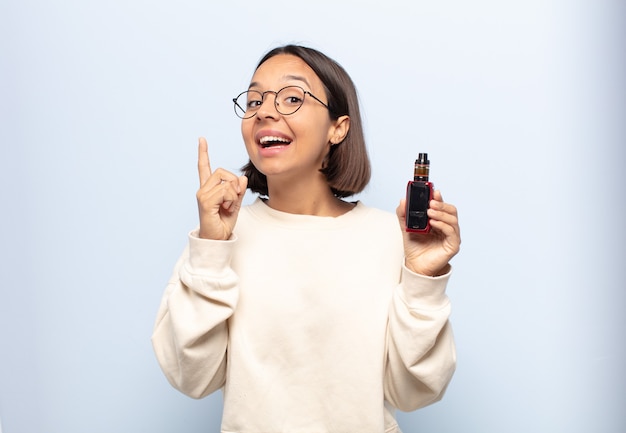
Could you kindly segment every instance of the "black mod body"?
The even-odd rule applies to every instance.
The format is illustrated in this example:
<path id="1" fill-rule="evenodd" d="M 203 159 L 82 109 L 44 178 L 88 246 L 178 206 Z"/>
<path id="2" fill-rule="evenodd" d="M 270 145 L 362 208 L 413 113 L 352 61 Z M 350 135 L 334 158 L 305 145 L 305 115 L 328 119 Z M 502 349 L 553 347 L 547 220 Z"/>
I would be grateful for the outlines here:
<path id="1" fill-rule="evenodd" d="M 429 233 L 430 229 L 429 219 L 427 213 L 433 192 L 433 186 L 431 182 L 417 181 L 410 181 L 407 186 L 406 203 L 406 231 L 411 232 Z"/>
<path id="2" fill-rule="evenodd" d="M 406 222 L 406 232 L 428 233 L 430 229 L 429 219 L 427 213 L 430 201 L 433 195 L 433 185 L 429 180 L 430 163 L 427 153 L 419 153 L 419 157 L 415 160 L 414 171 L 414 179 L 408 183 L 407 187 L 405 216 Z"/>

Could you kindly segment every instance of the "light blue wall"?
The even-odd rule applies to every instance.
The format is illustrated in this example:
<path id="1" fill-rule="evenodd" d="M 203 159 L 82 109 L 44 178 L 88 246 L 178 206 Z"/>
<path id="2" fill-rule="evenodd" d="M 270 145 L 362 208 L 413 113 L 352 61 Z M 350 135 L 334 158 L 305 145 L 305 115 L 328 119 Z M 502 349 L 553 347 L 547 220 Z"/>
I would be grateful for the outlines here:
<path id="1" fill-rule="evenodd" d="M 411 162 L 419 151 L 430 153 L 433 179 L 446 198 L 460 209 L 463 243 L 449 291 L 454 304 L 453 323 L 460 353 L 457 373 L 442 403 L 399 417 L 405 432 L 534 433 L 612 433 L 625 431 L 625 297 L 624 245 L 626 112 L 625 7 L 616 0 L 414 1 L 237 2 L 108 0 L 88 1 L 0 0 L 0 416 L 2 433 L 218 432 L 221 394 L 196 402 L 169 387 L 154 358 L 149 340 L 161 293 L 190 228 L 196 224 L 196 138 L 207 135 L 213 163 L 235 171 L 246 160 L 230 98 L 246 87 L 259 56 L 277 44 L 298 42 L 321 49 L 347 67 L 359 89 L 374 172 L 371 186 L 361 197 L 367 204 L 393 211 L 411 174 Z"/>

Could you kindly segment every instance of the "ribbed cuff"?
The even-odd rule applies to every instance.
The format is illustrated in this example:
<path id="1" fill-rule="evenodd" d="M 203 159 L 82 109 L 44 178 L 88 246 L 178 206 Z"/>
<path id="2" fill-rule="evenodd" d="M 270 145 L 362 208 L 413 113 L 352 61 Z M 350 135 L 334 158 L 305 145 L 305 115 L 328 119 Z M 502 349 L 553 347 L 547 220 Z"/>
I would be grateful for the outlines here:
<path id="1" fill-rule="evenodd" d="M 424 276 L 413 272 L 403 265 L 401 278 L 402 296 L 409 307 L 420 308 L 437 309 L 443 307 L 450 302 L 446 294 L 446 290 L 447 284 L 452 272 L 452 267 L 449 272 L 443 275 L 435 277 Z"/>
<path id="2" fill-rule="evenodd" d="M 211 273 L 220 272 L 230 264 L 234 246 L 237 239 L 233 234 L 230 239 L 225 241 L 205 239 L 198 237 L 199 230 L 197 229 L 190 232 L 188 236 L 189 242 L 189 265 L 193 273 Z"/>

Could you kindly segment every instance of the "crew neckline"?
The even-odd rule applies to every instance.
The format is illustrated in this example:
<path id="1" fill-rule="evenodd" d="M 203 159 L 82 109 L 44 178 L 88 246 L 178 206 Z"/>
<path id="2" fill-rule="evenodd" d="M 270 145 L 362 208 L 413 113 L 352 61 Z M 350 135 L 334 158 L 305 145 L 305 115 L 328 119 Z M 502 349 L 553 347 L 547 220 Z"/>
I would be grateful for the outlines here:
<path id="1" fill-rule="evenodd" d="M 300 228 L 304 229 L 315 228 L 334 228 L 343 227 L 350 224 L 353 219 L 358 217 L 368 210 L 361 202 L 357 200 L 353 208 L 341 215 L 337 216 L 321 216 L 302 214 L 295 214 L 277 210 L 270 207 L 262 198 L 257 197 L 254 202 L 247 207 L 253 216 L 267 222 L 283 226 L 289 226 L 293 228 Z"/>

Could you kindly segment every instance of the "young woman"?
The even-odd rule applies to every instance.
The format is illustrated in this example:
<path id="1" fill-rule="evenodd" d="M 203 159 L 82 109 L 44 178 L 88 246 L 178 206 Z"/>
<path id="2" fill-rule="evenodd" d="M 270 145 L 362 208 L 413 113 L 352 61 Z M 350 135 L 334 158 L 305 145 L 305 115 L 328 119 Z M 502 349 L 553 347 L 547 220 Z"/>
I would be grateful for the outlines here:
<path id="1" fill-rule="evenodd" d="M 199 141 L 198 166 L 200 185 L 197 195 L 200 223 L 189 235 L 189 244 L 175 268 L 164 295 L 154 329 L 153 344 L 158 361 L 172 386 L 197 399 L 222 388 L 224 399 L 222 431 L 244 433 L 399 432 L 393 410 L 411 411 L 440 399 L 455 370 L 455 349 L 449 322 L 450 306 L 445 290 L 450 274 L 449 260 L 459 251 L 460 239 L 456 208 L 444 202 L 438 190 L 430 204 L 431 234 L 410 234 L 404 231 L 404 201 L 397 207 L 397 216 L 342 199 L 361 191 L 369 181 L 370 169 L 362 132 L 356 91 L 350 78 L 338 64 L 314 49 L 289 45 L 271 50 L 259 63 L 247 90 L 234 99 L 249 160 L 241 177 L 220 168 L 212 171 L 205 139 Z M 253 204 L 241 207 L 247 187 L 260 195 Z"/>

